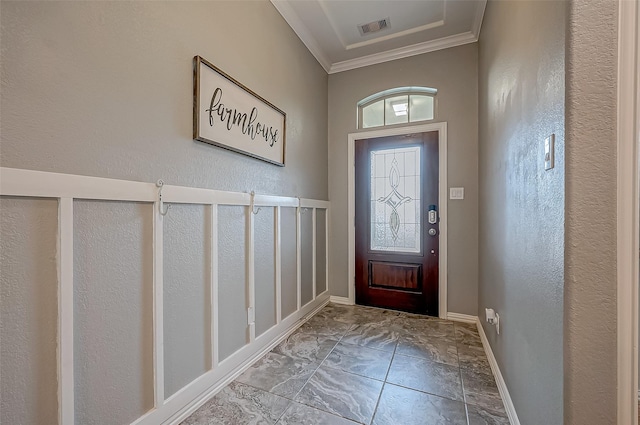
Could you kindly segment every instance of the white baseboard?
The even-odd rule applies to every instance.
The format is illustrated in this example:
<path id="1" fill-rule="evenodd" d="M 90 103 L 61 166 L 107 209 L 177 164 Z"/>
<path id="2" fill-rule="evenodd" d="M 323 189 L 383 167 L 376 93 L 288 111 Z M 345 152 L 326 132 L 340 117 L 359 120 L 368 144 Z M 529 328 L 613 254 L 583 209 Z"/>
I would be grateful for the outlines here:
<path id="1" fill-rule="evenodd" d="M 330 298 L 330 302 L 337 304 L 348 305 L 354 305 L 354 303 L 352 303 L 348 297 L 332 296 Z"/>
<path id="2" fill-rule="evenodd" d="M 519 420 L 512 400 L 507 387 L 489 343 L 483 328 L 479 319 L 476 322 L 483 346 L 493 373 L 501 396 L 504 403 L 506 412 L 510 421 L 511 425 L 521 425 Z"/>
<path id="3" fill-rule="evenodd" d="M 218 367 L 205 373 L 167 399 L 159 409 L 153 409 L 130 425 L 177 425 L 189 416 L 248 368 L 296 330 L 330 301 L 326 292 L 286 318 L 261 335 L 251 344 L 246 345 L 220 363 Z"/>
<path id="4" fill-rule="evenodd" d="M 448 312 L 446 316 L 447 321 L 448 320 L 465 323 L 476 324 L 479 317 L 475 316 L 458 313 Z"/>

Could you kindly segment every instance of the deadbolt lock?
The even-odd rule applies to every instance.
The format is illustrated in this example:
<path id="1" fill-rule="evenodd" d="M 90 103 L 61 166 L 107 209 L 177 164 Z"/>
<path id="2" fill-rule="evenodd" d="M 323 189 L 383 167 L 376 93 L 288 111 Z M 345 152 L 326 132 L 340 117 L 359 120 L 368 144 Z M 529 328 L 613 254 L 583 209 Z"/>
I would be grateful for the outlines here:
<path id="1" fill-rule="evenodd" d="M 434 236 L 437 234 L 437 230 L 434 228 L 430 228 L 428 231 L 429 235 Z"/>

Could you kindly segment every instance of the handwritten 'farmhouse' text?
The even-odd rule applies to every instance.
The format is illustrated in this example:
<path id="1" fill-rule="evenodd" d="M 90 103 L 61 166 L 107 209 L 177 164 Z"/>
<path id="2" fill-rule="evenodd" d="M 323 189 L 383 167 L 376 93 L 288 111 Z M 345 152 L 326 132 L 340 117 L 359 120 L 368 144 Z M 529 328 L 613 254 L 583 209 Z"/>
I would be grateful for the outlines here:
<path id="1" fill-rule="evenodd" d="M 231 131 L 234 126 L 239 127 L 244 135 L 248 135 L 253 141 L 259 136 L 272 147 L 277 142 L 279 130 L 258 121 L 258 109 L 254 106 L 249 113 L 239 111 L 234 108 L 225 107 L 222 101 L 223 92 L 221 88 L 216 88 L 211 99 L 210 107 L 205 111 L 209 113 L 209 124 L 212 128 L 216 120 L 226 125 L 227 130 Z"/>

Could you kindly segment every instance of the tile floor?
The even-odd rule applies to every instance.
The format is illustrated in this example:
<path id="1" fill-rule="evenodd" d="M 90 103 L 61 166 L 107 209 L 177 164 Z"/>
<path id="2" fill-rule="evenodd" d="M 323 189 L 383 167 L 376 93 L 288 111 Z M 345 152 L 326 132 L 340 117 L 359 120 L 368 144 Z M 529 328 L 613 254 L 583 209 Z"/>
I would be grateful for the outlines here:
<path id="1" fill-rule="evenodd" d="M 443 424 L 482 425 L 509 424 L 497 387 L 475 326 L 382 309 L 329 304 L 316 315 L 183 422 L 184 425 L 214 424 L 219 425 L 296 425 L 300 424 L 337 425 L 369 424 L 378 425 L 436 425 Z"/>

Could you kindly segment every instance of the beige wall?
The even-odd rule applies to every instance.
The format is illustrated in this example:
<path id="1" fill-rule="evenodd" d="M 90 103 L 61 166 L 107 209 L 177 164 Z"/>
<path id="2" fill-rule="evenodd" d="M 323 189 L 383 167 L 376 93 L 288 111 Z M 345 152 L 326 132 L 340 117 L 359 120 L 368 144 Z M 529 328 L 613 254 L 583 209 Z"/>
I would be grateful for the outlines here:
<path id="1" fill-rule="evenodd" d="M 152 182 L 162 178 L 170 184 L 321 199 L 327 199 L 327 75 L 268 0 L 245 2 L 2 2 L 1 29 L 1 166 Z M 89 202 L 77 207 L 76 258 L 76 389 L 76 416 L 81 423 L 125 423 L 146 412 L 152 401 L 150 300 L 151 259 L 149 253 L 152 223 L 150 205 Z M 56 206 L 40 209 L 40 201 L 3 201 L 0 253 L 2 260 L 0 334 L 2 351 L 0 423 L 46 424 L 56 413 L 55 348 L 55 252 Z M 171 210 L 166 226 L 165 277 L 166 395 L 172 394 L 207 368 L 209 338 L 203 326 L 209 314 L 201 300 L 206 297 L 208 249 L 201 234 L 210 225 L 203 207 L 185 205 Z M 194 55 L 201 55 L 287 113 L 286 167 L 282 168 L 192 140 L 192 72 Z M 221 309 L 244 306 L 243 264 L 235 253 L 244 252 L 246 215 L 240 208 L 220 212 L 220 262 L 231 257 L 220 274 Z M 238 310 L 224 317 L 220 338 L 221 359 L 235 351 L 246 337 L 246 311 Z M 265 296 L 271 282 L 259 280 L 256 311 L 259 333 L 273 323 L 273 295 Z M 273 214 L 264 209 L 256 224 L 256 242 L 262 248 L 271 237 Z M 273 275 L 273 266 L 258 262 L 260 276 Z M 287 280 L 296 257 L 283 258 Z M 282 253 L 295 249 L 295 239 L 285 238 Z M 289 298 L 282 306 L 290 314 Z M 33 355 L 20 355 L 28 348 Z M 16 237 L 29 235 L 23 242 Z"/>
<path id="2" fill-rule="evenodd" d="M 448 186 L 465 187 L 465 200 L 448 202 L 448 229 L 449 233 L 448 262 L 448 311 L 472 315 L 477 315 L 478 231 L 477 118 L 478 114 L 477 95 L 477 44 L 462 46 L 335 74 L 329 75 L 329 180 L 331 207 L 330 234 L 332 247 L 330 255 L 330 282 L 332 295 L 347 297 L 348 293 L 348 251 L 347 142 L 348 134 L 356 132 L 356 105 L 359 100 L 385 89 L 408 86 L 424 86 L 438 89 L 436 121 L 446 121 L 448 125 Z"/>
<path id="3" fill-rule="evenodd" d="M 563 420 L 563 331 L 564 203 L 565 164 L 564 160 L 565 48 L 566 3 L 553 1 L 491 1 L 487 6 L 479 43 L 480 225 L 480 251 L 479 309 L 484 328 L 522 424 L 561 424 Z M 544 138 L 555 133 L 555 168 L 546 172 L 543 164 Z M 483 320 L 486 307 L 495 309 L 500 315 L 500 335 Z"/>
<path id="4" fill-rule="evenodd" d="M 617 309 L 616 302 L 616 133 L 617 110 L 616 105 L 617 65 L 617 3 L 609 0 L 570 1 L 567 32 L 566 119 L 566 203 L 564 335 L 565 382 L 564 391 L 565 425 L 617 425 L 616 380 Z"/>

